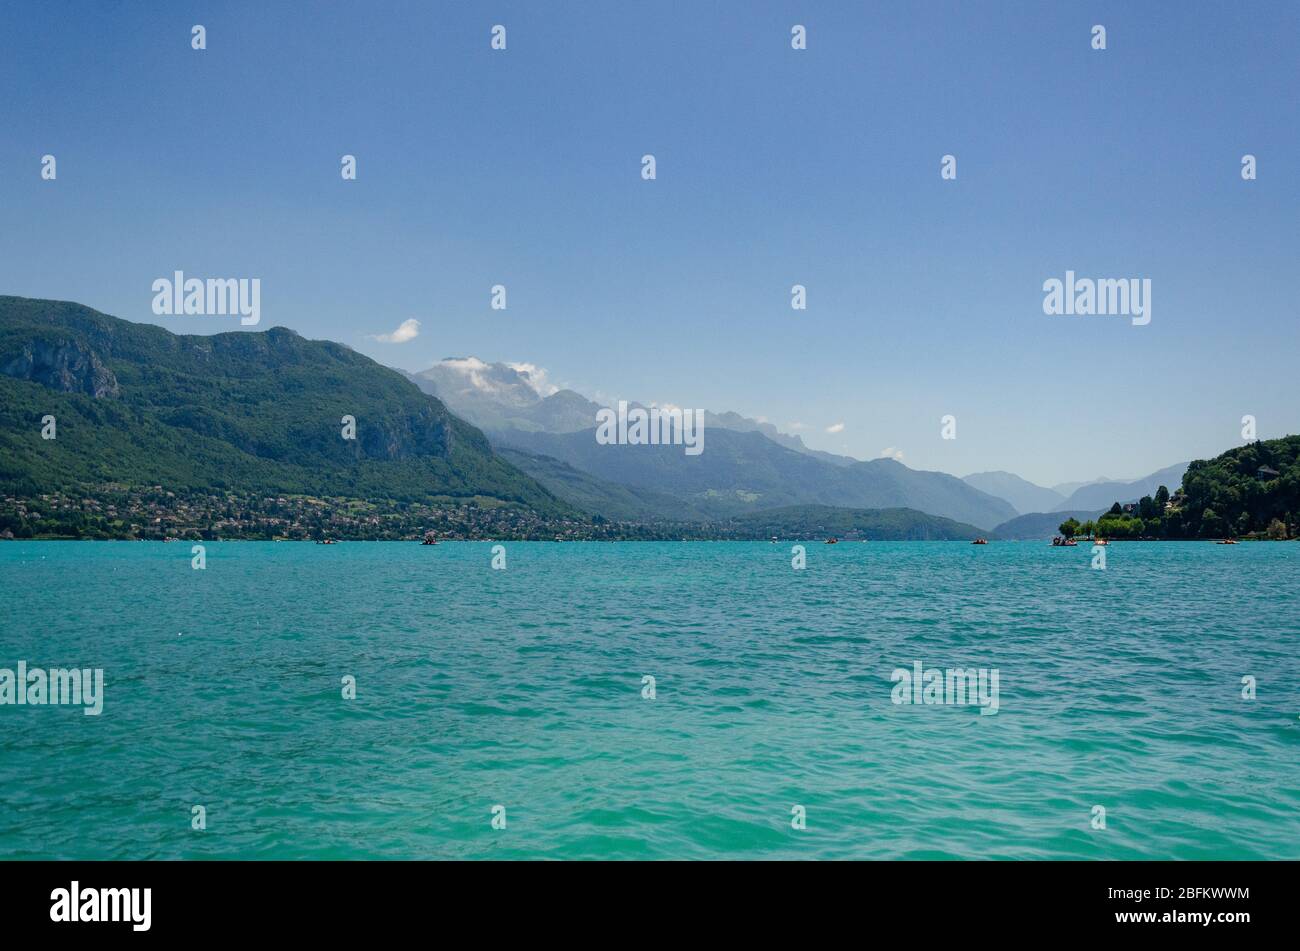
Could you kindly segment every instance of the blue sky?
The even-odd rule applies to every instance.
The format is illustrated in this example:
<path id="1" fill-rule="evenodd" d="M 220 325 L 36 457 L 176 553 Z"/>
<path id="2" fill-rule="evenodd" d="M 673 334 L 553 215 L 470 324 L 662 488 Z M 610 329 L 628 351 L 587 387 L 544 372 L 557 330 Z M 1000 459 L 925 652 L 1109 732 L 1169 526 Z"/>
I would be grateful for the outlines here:
<path id="1" fill-rule="evenodd" d="M 113 3 L 5 4 L 0 23 L 0 293 L 75 300 L 115 315 L 196 334 L 241 329 L 231 318 L 153 316 L 151 282 L 180 268 L 191 276 L 261 278 L 263 323 L 344 342 L 387 364 L 417 370 L 449 355 L 529 363 L 587 394 L 763 415 L 817 447 L 870 459 L 890 446 L 911 466 L 955 473 L 1005 468 L 1044 484 L 1099 476 L 1130 477 L 1239 444 L 1241 416 L 1255 414 L 1262 438 L 1300 431 L 1300 132 L 1300 7 L 1293 3 L 734 3 L 682 3 Z M 1044 316 L 1042 283 L 1070 269 L 1082 276 L 1152 279 L 1152 322 Z M 371 339 L 414 317 L 422 333 L 400 346 Z M 507 285 L 508 310 L 489 309 L 489 287 Z M 808 287 L 808 310 L 790 309 L 790 285 Z M 790 49 L 792 24 L 808 26 L 808 50 Z M 491 26 L 507 26 L 507 51 L 489 49 Z M 341 155 L 357 156 L 358 180 L 340 179 Z M 957 156 L 958 179 L 940 180 L 941 155 Z M 1258 181 L 1241 180 L 1244 153 L 1258 156 Z M 642 154 L 657 156 L 658 180 L 640 179 Z M 40 180 L 43 154 L 57 156 L 58 180 Z M 190 49 L 191 25 L 206 25 L 207 50 Z M 957 416 L 957 440 L 940 439 L 942 415 Z M 1090 28 L 1107 26 L 1107 50 L 1090 49 Z"/>

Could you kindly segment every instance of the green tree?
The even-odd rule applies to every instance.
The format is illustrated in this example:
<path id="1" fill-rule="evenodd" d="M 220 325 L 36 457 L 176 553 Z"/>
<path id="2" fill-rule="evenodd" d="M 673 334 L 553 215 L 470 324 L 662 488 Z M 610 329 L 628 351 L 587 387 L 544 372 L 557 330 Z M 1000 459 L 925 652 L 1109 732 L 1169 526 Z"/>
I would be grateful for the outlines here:
<path id="1" fill-rule="evenodd" d="M 1072 538 L 1080 532 L 1081 525 L 1075 518 L 1071 517 L 1059 525 L 1058 529 L 1062 536 L 1068 538 Z"/>
<path id="2" fill-rule="evenodd" d="M 1226 525 L 1211 507 L 1206 507 L 1203 511 L 1201 517 L 1201 537 L 1223 537 L 1226 533 Z"/>

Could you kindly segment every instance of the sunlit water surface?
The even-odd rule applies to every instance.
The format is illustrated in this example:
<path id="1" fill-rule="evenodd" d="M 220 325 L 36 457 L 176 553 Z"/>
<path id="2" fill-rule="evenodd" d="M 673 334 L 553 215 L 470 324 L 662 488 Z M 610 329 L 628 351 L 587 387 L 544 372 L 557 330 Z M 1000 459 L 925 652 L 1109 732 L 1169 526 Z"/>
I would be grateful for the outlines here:
<path id="1" fill-rule="evenodd" d="M 1089 548 L 1054 549 L 1045 543 L 809 543 L 807 570 L 792 570 L 790 543 L 507 543 L 507 570 L 492 570 L 489 543 L 207 544 L 205 571 L 192 569 L 189 543 L 0 543 L 0 667 L 103 667 L 106 681 L 102 716 L 67 707 L 0 706 L 0 857 L 16 858 L 1300 858 L 1300 544 L 1112 544 L 1105 571 L 1092 570 Z M 981 717 L 977 706 L 894 705 L 890 672 L 913 665 L 998 668 L 999 712 Z M 191 829 L 193 806 L 206 808 L 206 831 Z M 343 700 L 341 678 L 356 677 L 357 699 Z M 793 806 L 806 809 L 807 829 L 791 828 Z M 1257 698 L 1243 699 L 1242 677 L 1256 677 Z M 505 806 L 506 828 L 493 829 L 491 808 Z M 1090 824 L 1096 805 L 1106 808 L 1106 829 Z M 655 699 L 642 698 L 644 676 L 655 677 Z"/>

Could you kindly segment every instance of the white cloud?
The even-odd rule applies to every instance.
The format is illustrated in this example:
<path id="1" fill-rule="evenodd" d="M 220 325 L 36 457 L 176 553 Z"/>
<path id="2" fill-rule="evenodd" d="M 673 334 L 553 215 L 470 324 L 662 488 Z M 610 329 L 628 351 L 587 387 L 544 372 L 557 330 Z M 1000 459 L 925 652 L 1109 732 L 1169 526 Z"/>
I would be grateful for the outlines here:
<path id="1" fill-rule="evenodd" d="M 488 382 L 484 374 L 491 370 L 490 365 L 475 357 L 471 356 L 464 358 L 447 358 L 442 361 L 439 366 L 456 374 L 472 390 L 491 392 L 499 388 Z"/>
<path id="2" fill-rule="evenodd" d="M 487 369 L 490 365 L 475 357 L 471 356 L 464 358 L 446 358 L 441 361 L 441 365 L 466 375 Z"/>
<path id="3" fill-rule="evenodd" d="M 893 447 L 887 447 L 880 451 L 880 457 L 885 458 L 891 458 L 897 461 L 901 461 L 904 456 L 903 450 Z"/>
<path id="4" fill-rule="evenodd" d="M 551 383 L 548 378 L 548 373 L 545 369 L 530 363 L 522 362 L 506 362 L 507 366 L 526 377 L 526 381 L 540 396 L 545 397 L 552 395 L 560 390 L 560 387 Z"/>
<path id="5" fill-rule="evenodd" d="M 830 434 L 837 434 L 843 432 L 845 428 L 845 424 L 843 422 L 839 422 L 826 427 L 825 431 Z"/>
<path id="6" fill-rule="evenodd" d="M 447 387 L 449 391 L 472 392 L 519 407 L 528 406 L 559 391 L 561 387 L 551 383 L 546 370 L 531 363 L 488 363 L 474 356 L 445 358 L 428 370 L 438 387 Z"/>
<path id="7" fill-rule="evenodd" d="M 418 320 L 412 318 L 404 321 L 391 333 L 371 335 L 371 339 L 381 342 L 399 344 L 408 342 L 418 336 L 421 324 Z"/>
<path id="8" fill-rule="evenodd" d="M 791 422 L 787 424 L 787 428 L 793 430 L 800 430 L 808 428 L 806 423 L 800 422 Z"/>

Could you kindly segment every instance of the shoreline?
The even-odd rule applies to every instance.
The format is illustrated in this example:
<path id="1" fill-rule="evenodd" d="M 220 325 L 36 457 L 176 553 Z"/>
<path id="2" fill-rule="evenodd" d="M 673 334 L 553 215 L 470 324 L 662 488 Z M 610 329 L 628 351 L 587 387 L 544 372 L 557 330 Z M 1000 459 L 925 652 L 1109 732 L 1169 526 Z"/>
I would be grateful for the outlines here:
<path id="1" fill-rule="evenodd" d="M 550 544 L 587 542 L 653 544 L 698 542 L 713 543 L 773 544 L 825 543 L 828 536 L 790 536 L 773 541 L 769 538 L 701 537 L 655 538 L 528 538 L 504 536 L 485 538 L 444 538 L 438 540 L 437 545 L 457 543 L 500 543 L 505 542 Z M 145 542 L 159 544 L 172 543 L 209 544 L 235 542 L 321 544 L 320 540 L 297 538 L 180 538 L 82 538 L 67 536 L 44 536 L 40 537 L 0 539 L 0 544 L 30 542 L 125 543 Z M 902 538 L 848 539 L 840 538 L 838 543 L 847 545 L 897 543 L 971 544 L 973 539 L 908 539 Z M 1105 544 L 1160 543 L 1222 544 L 1224 540 L 1215 538 L 1132 538 L 1126 539 L 1107 539 Z M 330 538 L 329 545 L 361 543 L 372 544 L 421 544 L 421 539 L 361 538 Z M 1004 539 L 990 538 L 986 544 L 1043 544 L 1047 547 L 1089 547 L 1093 542 L 1082 541 L 1076 546 L 1053 546 L 1048 539 Z M 1234 544 L 1295 542 L 1300 539 L 1238 538 L 1233 540 Z"/>

